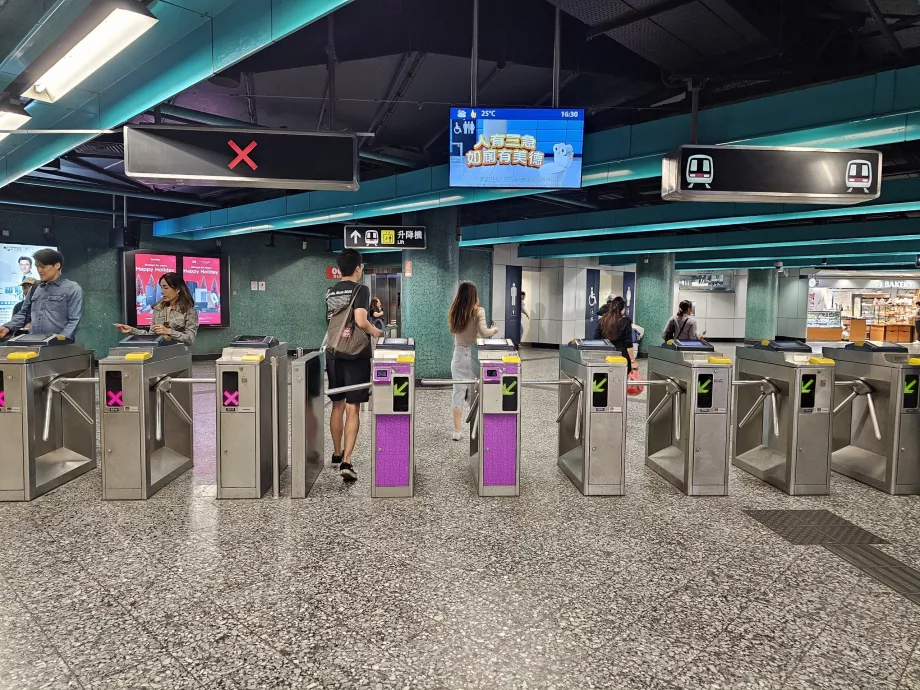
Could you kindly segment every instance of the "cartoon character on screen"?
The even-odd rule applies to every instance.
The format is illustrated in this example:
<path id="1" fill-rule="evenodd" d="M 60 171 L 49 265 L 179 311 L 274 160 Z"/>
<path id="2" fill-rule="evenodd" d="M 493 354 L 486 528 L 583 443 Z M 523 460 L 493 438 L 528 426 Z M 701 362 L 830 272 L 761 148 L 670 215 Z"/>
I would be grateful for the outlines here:
<path id="1" fill-rule="evenodd" d="M 545 186 L 561 186 L 567 171 L 571 166 L 574 161 L 575 154 L 573 145 L 564 143 L 558 143 L 553 145 L 553 161 L 544 165 L 539 170 Z"/>

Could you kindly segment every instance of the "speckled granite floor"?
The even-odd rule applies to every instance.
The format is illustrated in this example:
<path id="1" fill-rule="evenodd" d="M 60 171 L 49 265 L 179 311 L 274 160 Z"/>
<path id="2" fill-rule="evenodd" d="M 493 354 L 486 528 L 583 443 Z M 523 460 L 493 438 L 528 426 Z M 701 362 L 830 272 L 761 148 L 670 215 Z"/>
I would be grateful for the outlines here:
<path id="1" fill-rule="evenodd" d="M 221 688 L 557 688 L 920 688 L 920 608 L 820 547 L 792 545 L 741 512 L 746 508 L 825 508 L 891 541 L 880 549 L 920 568 L 920 497 L 891 497 L 835 474 L 830 497 L 791 498 L 732 468 L 730 497 L 688 499 L 643 466 L 644 403 L 631 405 L 627 497 L 584 499 L 555 466 L 555 394 L 530 388 L 521 395 L 526 410 L 521 497 L 479 500 L 468 472 L 464 444 L 449 441 L 449 391 L 419 393 L 417 498 L 402 500 L 370 500 L 366 473 L 367 428 L 359 441 L 359 482 L 348 487 L 327 468 L 306 500 L 215 501 L 212 394 L 205 390 L 196 395 L 197 466 L 148 502 L 102 503 L 98 470 L 30 504 L 0 504 L 0 688 Z M 553 351 L 524 352 L 526 378 L 553 378 L 557 367 Z"/>

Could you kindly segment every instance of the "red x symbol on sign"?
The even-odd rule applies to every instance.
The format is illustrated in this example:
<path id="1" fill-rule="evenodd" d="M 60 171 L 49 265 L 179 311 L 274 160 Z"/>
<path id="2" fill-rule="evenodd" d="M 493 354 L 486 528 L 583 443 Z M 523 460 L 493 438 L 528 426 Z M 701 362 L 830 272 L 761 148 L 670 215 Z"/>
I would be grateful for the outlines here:
<path id="1" fill-rule="evenodd" d="M 228 164 L 229 169 L 234 169 L 241 161 L 245 161 L 252 170 L 256 170 L 258 166 L 248 155 L 257 145 L 257 141 L 252 141 L 245 149 L 241 149 L 232 139 L 227 144 L 239 155 Z"/>

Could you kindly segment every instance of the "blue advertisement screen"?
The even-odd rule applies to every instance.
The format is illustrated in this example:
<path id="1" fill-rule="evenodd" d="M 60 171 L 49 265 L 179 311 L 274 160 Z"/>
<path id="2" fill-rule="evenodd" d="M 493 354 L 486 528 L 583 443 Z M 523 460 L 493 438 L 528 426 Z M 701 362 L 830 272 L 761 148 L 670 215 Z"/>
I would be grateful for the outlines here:
<path id="1" fill-rule="evenodd" d="M 452 108 L 451 112 L 450 133 L 450 187 L 464 187 L 556 189 L 581 187 L 584 129 L 584 111 L 580 109 L 522 109 Z"/>

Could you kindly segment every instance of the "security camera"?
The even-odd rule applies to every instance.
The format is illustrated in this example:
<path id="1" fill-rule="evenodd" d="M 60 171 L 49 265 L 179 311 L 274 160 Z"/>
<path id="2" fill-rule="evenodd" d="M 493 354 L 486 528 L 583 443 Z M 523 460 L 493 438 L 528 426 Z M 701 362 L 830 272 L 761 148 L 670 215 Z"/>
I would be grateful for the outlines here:
<path id="1" fill-rule="evenodd" d="M 778 272 L 783 272 L 783 262 L 781 261 L 777 261 L 773 263 L 775 268 Z"/>

